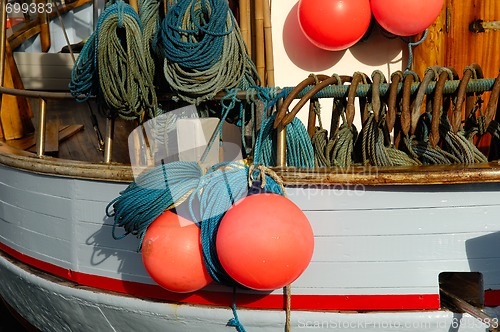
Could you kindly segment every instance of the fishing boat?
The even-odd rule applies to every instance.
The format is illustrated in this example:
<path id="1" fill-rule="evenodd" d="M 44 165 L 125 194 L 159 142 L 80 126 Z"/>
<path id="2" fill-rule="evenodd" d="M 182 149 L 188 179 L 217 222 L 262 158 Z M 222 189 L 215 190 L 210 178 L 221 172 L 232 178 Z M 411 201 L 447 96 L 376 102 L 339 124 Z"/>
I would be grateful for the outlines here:
<path id="1" fill-rule="evenodd" d="M 317 329 L 401 331 L 497 331 L 500 315 L 500 165 L 497 154 L 500 77 L 483 75 L 484 66 L 469 65 L 460 76 L 450 66 L 426 67 L 425 72 L 394 70 L 387 80 L 379 69 L 370 76 L 359 71 L 343 76 L 316 72 L 283 88 L 275 87 L 273 55 L 284 53 L 269 47 L 270 31 L 283 24 L 290 31 L 300 9 L 296 4 L 284 19 L 271 20 L 269 1 L 233 1 L 220 18 L 229 31 L 214 34 L 211 44 L 229 38 L 240 61 L 240 81 L 234 83 L 234 72 L 221 88 L 197 94 L 191 82 L 175 85 L 181 78 L 167 75 L 158 82 L 146 59 L 116 56 L 123 70 L 102 72 L 102 61 L 92 57 L 106 47 L 98 32 L 88 39 L 67 79 L 71 92 L 8 87 L 5 78 L 2 88 L 2 136 L 0 144 L 0 297 L 28 328 L 35 331 L 284 331 Z M 177 221 L 184 218 L 195 221 L 197 252 L 201 253 L 206 284 L 192 291 L 163 284 L 159 274 L 180 270 L 179 261 L 166 261 L 166 250 L 155 263 L 161 267 L 158 274 L 146 263 L 153 248 L 148 232 L 168 212 Z M 236 230 L 223 239 L 215 238 L 238 201 L 253 197 L 266 197 L 236 219 L 250 218 L 243 235 L 228 252 L 238 264 L 260 266 L 253 281 L 245 282 L 222 261 L 223 251 L 203 248 L 236 236 Z M 257 246 L 245 257 L 240 248 L 258 237 L 253 228 L 262 219 L 266 225 L 281 222 L 280 230 L 301 217 L 308 222 L 285 243 L 288 252 L 271 265 L 251 260 L 260 254 Z M 124 50 L 140 45 L 135 28 L 141 20 L 132 6 L 118 1 L 105 8 L 96 25 L 96 31 L 121 31 L 115 35 Z M 174 2 L 164 6 L 158 2 L 151 12 L 167 21 L 191 12 L 178 4 L 202 3 L 195 1 Z M 160 47 L 158 53 L 168 59 L 160 68 L 166 72 L 176 55 Z M 267 288 L 276 272 L 285 274 L 286 283 Z M 1 51 L 1 77 L 16 67 L 4 66 L 9 52 Z M 292 264 L 300 260 L 300 266 L 290 277 L 280 263 Z M 332 115 L 321 118 L 320 104 L 332 106 Z M 336 53 L 311 46 L 314 54 L 326 57 Z M 249 50 L 252 44 L 259 59 L 254 69 Z M 427 53 L 414 51 L 415 69 Z M 281 197 L 276 202 L 268 211 L 264 209 L 271 195 Z M 129 63 L 140 67 L 140 73 L 125 70 Z M 109 95 L 123 90 L 116 105 Z M 135 83 L 119 86 L 112 77 Z M 381 30 L 366 38 L 385 38 Z M 272 213 L 274 209 L 287 216 L 282 220 Z M 165 33 L 157 39 L 167 42 L 170 34 Z M 107 47 L 108 57 L 120 53 Z M 201 74 L 193 79 L 197 85 L 205 77 Z M 148 1 L 136 5 L 145 12 Z M 7 136 L 14 128 L 20 137 Z M 331 116 L 328 131 L 322 125 Z M 17 124 L 3 120 L 8 114 Z M 309 103 L 309 113 L 299 110 Z M 190 57 L 182 52 L 179 62 Z M 98 83 L 106 74 L 110 81 Z M 270 255 L 279 250 L 271 245 Z M 184 258 L 183 251 L 172 254 Z"/>

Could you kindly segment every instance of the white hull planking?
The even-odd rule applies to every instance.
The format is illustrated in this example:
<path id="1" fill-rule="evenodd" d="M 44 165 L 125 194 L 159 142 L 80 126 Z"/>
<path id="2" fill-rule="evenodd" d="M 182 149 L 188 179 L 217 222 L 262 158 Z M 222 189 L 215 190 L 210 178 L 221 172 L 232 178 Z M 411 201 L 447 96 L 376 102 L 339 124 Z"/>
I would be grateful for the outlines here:
<path id="1" fill-rule="evenodd" d="M 397 295 L 418 294 L 439 296 L 438 276 L 442 272 L 480 272 L 483 276 L 483 289 L 500 290 L 500 183 L 417 186 L 329 187 L 287 188 L 288 195 L 308 216 L 315 234 L 315 250 L 310 266 L 292 286 L 292 295 Z M 117 242 L 111 238 L 112 221 L 105 217 L 105 206 L 125 188 L 127 184 L 51 176 L 0 166 L 0 244 L 37 260 L 78 273 L 146 284 L 154 284 L 143 267 L 140 254 L 136 252 L 138 240 L 131 236 Z M 132 326 L 142 330 L 194 331 L 227 330 L 225 325 L 232 316 L 230 309 L 191 305 L 168 304 L 84 290 L 42 279 L 2 259 L 0 295 L 24 317 L 44 331 L 63 331 L 69 323 L 72 330 L 129 331 Z M 311 325 L 350 322 L 384 322 L 435 322 L 435 329 L 425 326 L 424 330 L 448 331 L 458 315 L 446 311 L 384 312 L 360 314 L 325 312 L 317 311 L 292 311 L 292 326 L 306 328 Z M 251 331 L 254 326 L 261 331 L 283 331 L 285 315 L 283 310 L 243 310 L 239 311 L 242 322 Z M 228 288 L 210 285 L 207 291 L 228 292 Z M 477 325 L 470 323 L 471 330 L 485 330 Z M 284 294 L 281 288 L 272 294 Z M 87 324 L 97 325 L 87 329 Z"/>
<path id="2" fill-rule="evenodd" d="M 233 327 L 225 326 L 232 317 L 231 309 L 153 302 L 135 298 L 102 293 L 48 280 L 34 274 L 12 263 L 0 255 L 0 293 L 7 302 L 34 326 L 44 332 L 77 331 L 85 332 L 90 331 L 96 332 L 163 331 L 189 332 L 234 331 Z M 445 331 L 484 332 L 489 326 L 477 320 L 468 314 L 461 314 L 438 310 L 434 311 L 351 313 L 327 312 L 292 311 L 290 325 L 292 331 L 301 330 L 328 330 L 356 332 L 373 331 Z M 283 332 L 285 327 L 285 311 L 267 310 L 252 310 L 238 309 L 238 316 L 247 331 L 274 332 Z M 490 310 L 490 314 L 497 314 L 494 310 Z"/>

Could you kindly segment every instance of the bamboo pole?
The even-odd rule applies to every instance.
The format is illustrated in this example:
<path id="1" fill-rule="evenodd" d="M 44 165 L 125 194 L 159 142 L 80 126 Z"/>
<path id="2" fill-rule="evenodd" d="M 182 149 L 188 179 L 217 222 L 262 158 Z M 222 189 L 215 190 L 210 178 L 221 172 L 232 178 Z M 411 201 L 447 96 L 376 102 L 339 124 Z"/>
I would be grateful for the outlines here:
<path id="1" fill-rule="evenodd" d="M 247 51 L 250 57 L 251 57 L 252 44 L 250 27 L 251 23 L 250 6 L 250 0 L 239 0 L 239 24 L 242 37 L 247 47 Z"/>
<path id="2" fill-rule="evenodd" d="M 139 12 L 138 7 L 138 1 L 136 0 L 129 0 L 129 5 L 133 8 L 136 13 L 138 13 Z"/>
<path id="3" fill-rule="evenodd" d="M 49 24 L 48 12 L 44 10 L 44 11 L 39 12 L 38 17 L 39 17 L 40 27 L 40 35 L 41 51 L 45 53 L 46 52 L 48 52 L 51 46 L 51 40 Z M 43 4 L 45 9 L 47 2 L 44 0 L 40 0 L 36 2 L 38 3 L 36 4 Z"/>
<path id="4" fill-rule="evenodd" d="M 271 11 L 270 0 L 264 0 L 263 4 L 264 6 L 264 34 L 265 56 L 266 79 L 267 83 L 266 86 L 273 87 L 275 86 L 274 67 L 273 45 L 272 34 Z"/>
<path id="5" fill-rule="evenodd" d="M 255 3 L 255 48 L 256 68 L 262 83 L 265 87 L 265 60 L 264 37 L 264 13 L 263 15 L 264 6 L 263 2 L 268 0 L 256 0 Z"/>

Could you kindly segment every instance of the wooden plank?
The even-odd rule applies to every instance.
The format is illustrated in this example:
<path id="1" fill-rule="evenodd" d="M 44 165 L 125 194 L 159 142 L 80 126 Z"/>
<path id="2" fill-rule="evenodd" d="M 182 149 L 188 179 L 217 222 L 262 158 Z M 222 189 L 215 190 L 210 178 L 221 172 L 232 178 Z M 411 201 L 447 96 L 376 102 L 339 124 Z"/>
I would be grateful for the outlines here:
<path id="1" fill-rule="evenodd" d="M 59 127 L 59 131 L 58 138 L 60 143 L 63 142 L 79 132 L 83 130 L 84 126 L 82 125 L 69 125 L 65 126 Z"/>
<path id="2" fill-rule="evenodd" d="M 500 55 L 498 48 L 500 41 L 500 31 L 492 31 L 481 33 L 469 32 L 469 24 L 478 18 L 487 21 L 499 20 L 500 14 L 500 3 L 496 0 L 446 0 L 442 12 L 434 24 L 430 27 L 428 36 L 422 44 L 414 48 L 414 69 L 421 78 L 426 68 L 433 65 L 448 66 L 455 68 L 459 74 L 467 66 L 473 63 L 477 63 L 481 65 L 485 77 L 496 77 L 499 69 Z"/>
<path id="3" fill-rule="evenodd" d="M 420 78 L 423 78 L 426 68 L 436 65 L 444 65 L 446 54 L 445 34 L 446 28 L 446 6 L 444 6 L 438 18 L 435 21 L 428 29 L 428 34 L 423 43 L 413 48 L 413 59 L 412 70 L 418 74 Z M 414 41 L 422 40 L 423 34 L 419 34 L 418 36 L 414 37 Z"/>
<path id="4" fill-rule="evenodd" d="M 500 206 L 483 206 L 462 208 L 457 207 L 420 209 L 386 209 L 358 211 L 353 210 L 347 211 L 305 211 L 305 214 L 310 221 L 315 233 L 327 238 L 340 237 L 350 238 L 355 237 L 402 236 L 410 234 L 414 236 L 462 233 L 469 234 L 479 232 L 500 232 L 500 226 L 496 217 L 500 215 Z M 374 222 L 377 226 L 373 227 Z"/>
<path id="5" fill-rule="evenodd" d="M 65 239 L 70 234 L 73 227 L 67 220 L 63 218 L 39 214 L 32 210 L 7 204 L 3 204 L 2 219 L 6 222 L 25 230 L 29 232 L 33 232 L 53 237 L 59 239 Z M 67 201 L 61 201 L 60 204 L 67 204 Z"/>
<path id="6" fill-rule="evenodd" d="M 55 121 L 51 120 L 47 122 L 45 140 L 45 153 L 50 154 L 57 153 L 59 149 L 59 140 L 58 138 L 59 134 L 58 125 Z"/>
<path id="7" fill-rule="evenodd" d="M 487 250 L 473 239 L 487 237 L 492 233 L 482 232 L 469 232 L 471 233 L 421 234 L 415 235 L 409 234 L 386 236 L 336 236 L 328 237 L 321 235 L 315 239 L 315 251 L 312 259 L 317 262 L 358 262 L 362 264 L 369 262 L 398 261 L 411 261 L 417 264 L 425 264 L 432 261 L 455 260 L 466 260 L 498 258 L 498 244 Z"/>
<path id="8" fill-rule="evenodd" d="M 56 79 L 69 80 L 71 77 L 71 73 L 72 67 L 64 64 L 55 65 L 29 64 L 23 64 L 18 62 L 17 64 L 22 77 L 25 82 L 28 79 L 33 79 L 40 80 L 41 78 L 46 79 L 44 78 Z"/>
<path id="9" fill-rule="evenodd" d="M 14 52 L 13 54 L 16 61 L 19 67 L 24 66 L 33 66 L 33 68 L 43 66 L 65 67 L 71 70 L 73 61 L 71 55 L 66 53 L 41 53 L 19 52 Z M 79 56 L 76 53 L 75 56 Z M 53 73 L 47 73 L 51 75 Z"/>
<path id="10" fill-rule="evenodd" d="M 8 95 L 4 94 L 2 97 L 0 111 L 0 121 L 2 124 L 2 126 L 4 137 L 7 140 L 22 138 L 24 134 L 22 123 L 21 119 L 20 119 L 18 110 L 19 110 L 18 100 L 16 96 Z M 13 88 L 14 85 L 10 68 L 7 61 L 7 62 L 4 68 L 4 87 Z"/>
<path id="11" fill-rule="evenodd" d="M 8 142 L 9 146 L 11 146 L 22 150 L 26 150 L 32 147 L 36 144 L 35 139 L 33 135 L 29 135 L 31 136 L 25 137 L 20 139 L 12 140 Z"/>
<path id="12" fill-rule="evenodd" d="M 2 241 L 12 248 L 23 253 L 37 259 L 66 268 L 72 268 L 72 245 L 71 241 L 56 238 L 27 230 L 14 225 L 10 223 L 4 223 L 4 227 L 2 229 L 2 235 L 5 236 L 5 241 Z M 53 244 L 57 242 L 57 246 Z"/>
<path id="13" fill-rule="evenodd" d="M 31 78 L 27 77 L 23 77 L 26 83 L 24 88 L 27 90 L 34 90 L 57 91 L 69 91 L 69 87 L 70 79 L 69 77 L 65 79 L 59 79 L 49 78 L 45 79 L 40 77 L 35 77 Z"/>
<path id="14" fill-rule="evenodd" d="M 82 130 L 83 130 L 83 125 L 65 125 L 59 127 L 58 135 L 58 139 L 59 143 L 62 143 Z M 36 143 L 33 135 L 21 139 L 13 140 L 9 141 L 8 144 L 13 147 L 23 150 L 26 150 L 34 152 L 34 149 L 32 149 Z"/>
<path id="15" fill-rule="evenodd" d="M 17 98 L 19 116 L 22 123 L 24 134 L 29 134 L 34 132 L 34 126 L 31 120 L 33 117 L 33 113 L 30 106 L 29 99 L 19 96 Z M 6 55 L 6 59 L 10 68 L 12 77 L 13 84 L 15 88 L 23 90 L 24 86 L 21 76 L 19 72 L 17 64 L 13 56 L 13 53 L 9 43 L 6 41 L 5 49 Z"/>
<path id="16" fill-rule="evenodd" d="M 298 187 L 286 187 L 288 197 L 304 211 L 345 210 L 374 210 L 405 209 L 408 213 L 412 209 L 446 207 L 455 207 L 500 205 L 500 184 L 494 183 L 481 183 L 479 184 L 449 185 L 421 186 L 394 186 L 388 187 L 359 185 L 357 188 L 339 184 L 328 187 L 319 185 L 308 188 Z"/>

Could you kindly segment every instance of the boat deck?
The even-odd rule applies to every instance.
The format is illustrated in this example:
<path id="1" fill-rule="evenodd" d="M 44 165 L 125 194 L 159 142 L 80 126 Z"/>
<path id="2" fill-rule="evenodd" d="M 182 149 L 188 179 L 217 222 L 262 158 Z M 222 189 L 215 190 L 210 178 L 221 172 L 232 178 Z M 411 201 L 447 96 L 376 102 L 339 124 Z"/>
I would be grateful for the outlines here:
<path id="1" fill-rule="evenodd" d="M 46 154 L 57 158 L 96 163 L 103 162 L 104 154 L 103 150 L 99 148 L 99 139 L 93 125 L 91 115 L 95 114 L 101 135 L 105 136 L 106 119 L 99 111 L 94 100 L 87 103 L 81 103 L 73 100 L 65 99 L 63 100 L 47 100 Z M 130 160 L 126 142 L 130 131 L 137 125 L 133 122 L 117 119 L 115 123 L 112 161 L 116 163 L 129 164 Z M 9 146 L 28 151 L 35 152 L 35 135 L 31 134 L 24 138 L 6 141 Z M 30 105 L 34 115 L 33 123 L 39 123 L 37 118 L 39 106 L 36 100 L 30 100 Z"/>

